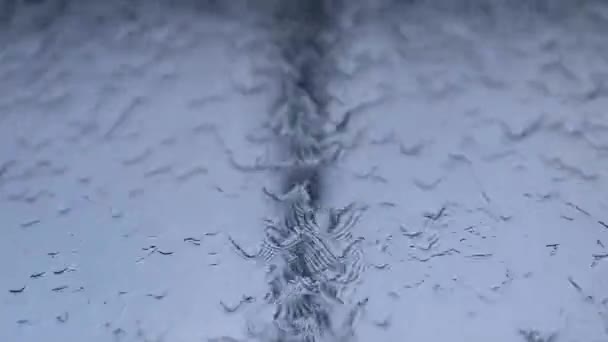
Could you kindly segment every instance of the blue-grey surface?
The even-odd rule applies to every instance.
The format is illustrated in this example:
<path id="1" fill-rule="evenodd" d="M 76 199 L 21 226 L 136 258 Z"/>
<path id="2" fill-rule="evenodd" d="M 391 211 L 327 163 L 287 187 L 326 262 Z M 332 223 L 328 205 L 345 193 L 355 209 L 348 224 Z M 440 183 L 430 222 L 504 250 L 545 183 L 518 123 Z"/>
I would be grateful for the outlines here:
<path id="1" fill-rule="evenodd" d="M 271 196 L 262 190 L 280 193 L 284 152 L 270 127 L 280 122 L 287 78 L 295 62 L 281 48 L 293 35 L 287 22 L 278 23 L 273 2 L 235 1 L 225 5 L 218 1 L 11 1 L 3 0 L 0 25 L 0 341 L 248 341 L 250 331 L 271 321 L 274 308 L 263 303 L 269 289 L 265 263 L 244 260 L 229 240 L 253 252 L 264 238 L 265 220 L 282 216 Z M 335 138 L 344 151 L 323 170 L 322 205 L 339 209 L 355 201 L 367 207 L 351 233 L 364 238 L 362 246 L 366 268 L 357 283 L 345 290 L 345 301 L 359 307 L 351 341 L 566 341 L 597 342 L 608 340 L 608 53 L 608 7 L 597 1 L 538 1 L 526 8 L 516 1 L 420 1 L 360 1 L 342 2 L 331 16 L 331 29 L 323 28 L 324 43 L 314 86 L 323 104 L 328 126 L 340 126 L 348 114 L 348 126 Z"/>

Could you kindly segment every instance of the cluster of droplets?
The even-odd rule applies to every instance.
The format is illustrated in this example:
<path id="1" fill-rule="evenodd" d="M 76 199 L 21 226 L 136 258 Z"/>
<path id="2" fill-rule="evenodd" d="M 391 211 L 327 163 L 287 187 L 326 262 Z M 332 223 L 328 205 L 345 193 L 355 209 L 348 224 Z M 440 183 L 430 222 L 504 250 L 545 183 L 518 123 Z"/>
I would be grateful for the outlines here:
<path id="1" fill-rule="evenodd" d="M 283 219 L 278 222 L 267 221 L 266 236 L 257 253 L 248 255 L 233 241 L 238 250 L 247 258 L 254 258 L 264 262 L 268 267 L 267 275 L 269 290 L 264 300 L 275 308 L 272 318 L 273 336 L 254 336 L 276 342 L 322 341 L 328 338 L 332 340 L 341 340 L 352 335 L 352 317 L 360 305 L 349 305 L 348 290 L 359 280 L 364 268 L 364 262 L 361 244 L 362 239 L 353 237 L 351 229 L 358 221 L 364 209 L 353 204 L 341 209 L 322 210 L 313 208 L 304 182 L 295 186 L 286 194 L 275 199 L 284 202 L 287 211 Z M 346 312 L 345 316 L 338 322 L 337 317 Z M 324 222 L 319 224 L 320 216 L 325 216 Z"/>
<path id="2" fill-rule="evenodd" d="M 279 27 L 286 29 L 277 31 L 282 60 L 279 64 L 281 79 L 279 100 L 273 109 L 267 125 L 283 149 L 280 163 L 256 164 L 256 169 L 282 171 L 288 180 L 280 196 L 266 191 L 267 195 L 279 203 L 284 212 L 279 219 L 266 221 L 265 237 L 258 251 L 253 254 L 246 253 L 236 242 L 232 241 L 236 249 L 245 257 L 263 262 L 267 269 L 268 291 L 265 296 L 265 302 L 272 311 L 268 321 L 249 331 L 251 338 L 267 342 L 295 342 L 350 341 L 353 336 L 353 324 L 362 303 L 352 304 L 355 287 L 365 268 L 361 239 L 353 235 L 352 228 L 357 224 L 365 208 L 354 203 L 339 209 L 320 208 L 319 201 L 320 175 L 324 168 L 337 161 L 343 151 L 349 148 L 342 140 L 350 115 L 346 115 L 341 123 L 331 122 L 327 109 L 328 99 L 325 68 L 331 65 L 327 35 L 332 29 L 331 17 L 336 14 L 329 10 L 336 6 L 331 0 L 308 0 L 304 2 L 284 2 L 277 16 Z"/>
<path id="3" fill-rule="evenodd" d="M 286 72 L 281 89 L 283 93 L 279 96 L 284 100 L 276 109 L 270 120 L 270 127 L 281 144 L 287 147 L 287 153 L 290 159 L 290 167 L 306 166 L 321 167 L 336 160 L 342 149 L 337 135 L 332 131 L 331 124 L 319 105 L 313 98 L 306 89 L 297 84 L 297 77 Z"/>

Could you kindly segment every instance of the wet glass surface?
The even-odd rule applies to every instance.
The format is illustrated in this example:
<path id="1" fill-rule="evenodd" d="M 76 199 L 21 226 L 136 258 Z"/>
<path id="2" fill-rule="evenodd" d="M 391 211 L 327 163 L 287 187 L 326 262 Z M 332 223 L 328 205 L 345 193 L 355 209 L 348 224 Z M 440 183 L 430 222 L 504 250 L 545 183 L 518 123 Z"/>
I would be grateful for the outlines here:
<path id="1" fill-rule="evenodd" d="M 608 7 L 600 1 L 247 1 L 140 1 L 0 0 L 0 341 L 290 341 L 450 341 L 596 342 L 608 340 L 608 87 Z"/>

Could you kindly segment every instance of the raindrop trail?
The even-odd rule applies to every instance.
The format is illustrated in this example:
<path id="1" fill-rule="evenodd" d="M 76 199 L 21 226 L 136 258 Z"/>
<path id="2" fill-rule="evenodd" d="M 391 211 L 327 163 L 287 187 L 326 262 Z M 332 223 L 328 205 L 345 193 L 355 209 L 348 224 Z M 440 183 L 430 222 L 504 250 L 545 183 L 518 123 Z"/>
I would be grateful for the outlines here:
<path id="1" fill-rule="evenodd" d="M 339 14 L 339 2 L 326 0 L 290 1 L 278 3 L 274 13 L 275 37 L 277 46 L 286 68 L 282 75 L 278 109 L 270 115 L 270 125 L 281 148 L 277 157 L 289 165 L 281 170 L 280 194 L 270 194 L 271 198 L 281 203 L 284 215 L 280 222 L 267 222 L 266 237 L 256 254 L 247 253 L 233 240 L 233 244 L 246 258 L 259 258 L 271 265 L 268 277 L 269 290 L 265 301 L 275 307 L 271 321 L 273 336 L 254 336 L 260 340 L 281 341 L 319 341 L 327 337 L 352 336 L 354 323 L 349 320 L 341 322 L 334 318 L 337 311 L 347 312 L 346 317 L 354 317 L 362 305 L 349 303 L 342 295 L 347 287 L 352 286 L 364 269 L 363 255 L 359 238 L 353 237 L 349 229 L 356 224 L 363 210 L 352 203 L 341 209 L 328 209 L 329 223 L 323 225 L 317 224 L 317 216 L 323 208 L 325 168 L 336 162 L 341 152 L 340 143 L 335 144 L 335 135 L 346 130 L 345 123 L 331 123 L 328 108 L 330 99 L 327 88 L 331 59 L 332 40 L 328 38 L 334 29 L 335 16 Z"/>

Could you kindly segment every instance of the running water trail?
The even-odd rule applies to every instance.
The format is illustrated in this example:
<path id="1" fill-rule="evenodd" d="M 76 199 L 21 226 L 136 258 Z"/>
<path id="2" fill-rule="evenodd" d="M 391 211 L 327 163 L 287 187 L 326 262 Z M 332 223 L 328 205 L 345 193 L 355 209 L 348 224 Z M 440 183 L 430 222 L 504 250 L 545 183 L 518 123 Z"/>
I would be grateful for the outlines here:
<path id="1" fill-rule="evenodd" d="M 330 100 L 326 88 L 328 71 L 331 67 L 330 51 L 333 41 L 335 16 L 340 12 L 335 2 L 318 0 L 304 2 L 289 1 L 279 5 L 274 14 L 275 36 L 283 64 L 281 71 L 281 94 L 268 125 L 279 148 L 279 162 L 271 165 L 259 165 L 258 170 L 278 169 L 281 180 L 281 193 L 274 193 L 266 189 L 262 189 L 282 210 L 282 217 L 266 222 L 265 239 L 255 254 L 249 253 L 235 241 L 230 239 L 236 249 L 244 258 L 260 260 L 267 265 L 267 278 L 269 289 L 264 299 L 272 311 L 266 321 L 258 324 L 251 322 L 248 335 L 256 340 L 271 341 L 351 341 L 354 337 L 354 322 L 366 300 L 355 301 L 352 295 L 365 267 L 361 242 L 351 231 L 365 209 L 362 205 L 351 203 L 340 209 L 323 207 L 323 170 L 336 162 L 346 146 L 340 136 L 348 124 L 348 115 L 342 122 L 332 123 L 327 108 Z"/>

